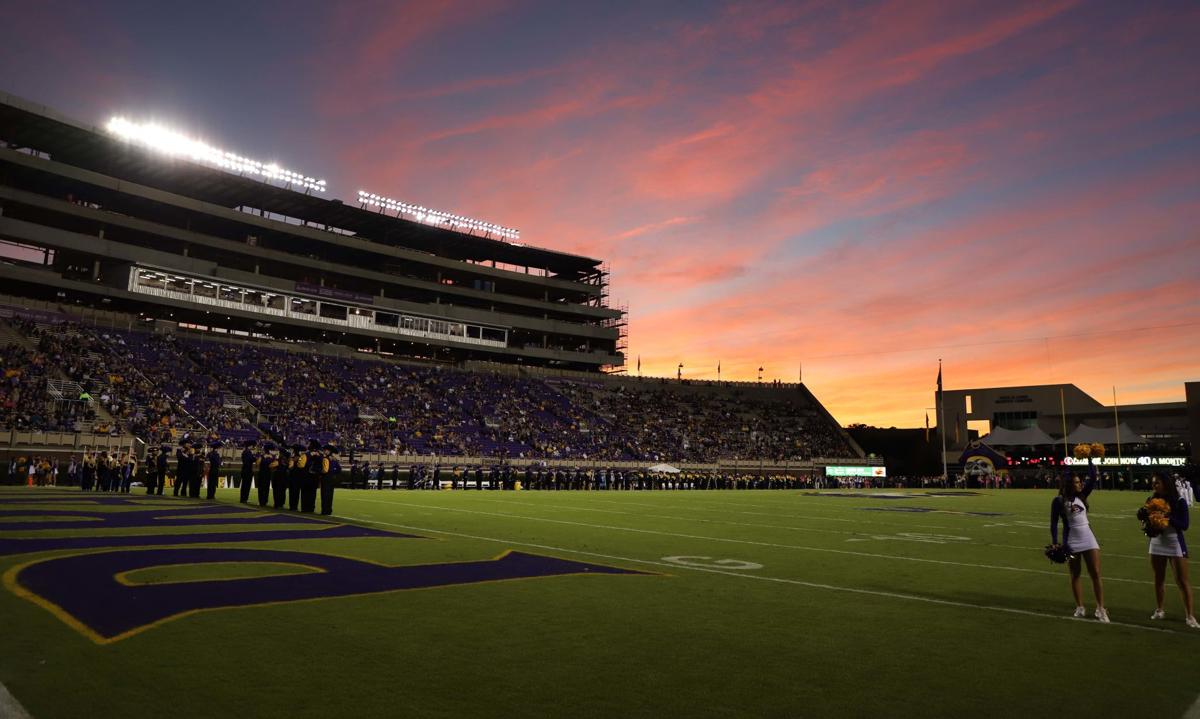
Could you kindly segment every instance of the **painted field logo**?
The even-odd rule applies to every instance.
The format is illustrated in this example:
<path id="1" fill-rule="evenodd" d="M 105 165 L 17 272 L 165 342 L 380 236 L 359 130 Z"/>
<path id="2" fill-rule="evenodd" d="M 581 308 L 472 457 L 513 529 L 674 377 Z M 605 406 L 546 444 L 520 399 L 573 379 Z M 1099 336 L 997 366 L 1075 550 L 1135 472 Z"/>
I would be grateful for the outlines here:
<path id="1" fill-rule="evenodd" d="M 145 502 L 154 508 L 107 512 L 94 507 L 62 509 L 66 501 L 45 502 L 46 496 L 34 506 L 0 510 L 0 556 L 54 550 L 96 550 L 85 553 L 39 559 L 12 567 L 3 576 L 3 584 L 13 593 L 43 607 L 70 626 L 101 645 L 117 641 L 171 620 L 206 611 L 499 581 L 572 575 L 649 575 L 638 571 L 512 551 L 486 560 L 393 566 L 316 552 L 236 547 L 186 546 L 296 539 L 334 539 L 371 537 L 397 539 L 423 538 L 288 514 L 267 513 L 222 505 L 186 505 L 164 508 Z M 282 565 L 295 571 L 264 576 L 141 583 L 130 580 L 143 570 L 221 564 Z M 4 537 L 3 531 L 56 530 L 106 530 L 89 536 Z M 196 528 L 190 533 L 135 533 L 150 527 L 166 529 Z"/>
<path id="2" fill-rule="evenodd" d="M 42 606 L 98 643 L 118 641 L 164 622 L 201 611 L 361 595 L 495 581 L 581 574 L 638 575 L 642 572 L 511 551 L 491 560 L 406 566 L 385 566 L 360 560 L 307 552 L 247 549 L 201 548 L 169 548 L 112 551 L 39 560 L 8 570 L 3 581 L 11 591 Z M 144 569 L 208 563 L 266 563 L 292 565 L 304 573 L 248 578 L 131 585 L 122 575 Z"/>

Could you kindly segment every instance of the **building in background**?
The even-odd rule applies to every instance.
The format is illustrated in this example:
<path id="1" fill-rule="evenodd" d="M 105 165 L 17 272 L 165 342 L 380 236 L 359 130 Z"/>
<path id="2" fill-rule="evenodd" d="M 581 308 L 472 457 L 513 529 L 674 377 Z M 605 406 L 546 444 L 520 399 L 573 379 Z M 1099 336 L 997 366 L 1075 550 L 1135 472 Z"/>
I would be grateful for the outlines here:
<path id="1" fill-rule="evenodd" d="M 1117 439 L 1124 443 L 1121 452 L 1130 463 L 1178 465 L 1188 458 L 1196 460 L 1198 421 L 1200 417 L 1200 383 L 1186 383 L 1186 401 L 1148 404 L 1106 405 L 1072 384 L 945 390 L 943 394 L 947 455 L 953 463 L 975 434 L 987 444 L 988 434 L 1032 438 L 1041 435 L 1054 441 L 1050 444 L 1014 444 L 1008 454 L 1062 458 L 1064 454 L 1064 436 L 1069 446 L 1076 437 L 1088 435 L 1115 449 Z M 1111 455 L 1107 462 L 1117 461 Z"/>

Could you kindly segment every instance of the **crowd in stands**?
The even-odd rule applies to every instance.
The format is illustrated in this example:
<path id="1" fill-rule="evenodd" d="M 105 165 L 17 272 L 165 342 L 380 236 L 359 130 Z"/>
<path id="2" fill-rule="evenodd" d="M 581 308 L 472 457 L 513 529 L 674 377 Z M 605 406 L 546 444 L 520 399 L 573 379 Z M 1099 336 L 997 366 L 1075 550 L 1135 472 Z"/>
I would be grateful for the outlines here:
<path id="1" fill-rule="evenodd" d="M 792 392 L 757 393 L 741 388 L 689 388 L 655 380 L 644 383 L 534 378 L 433 366 L 402 365 L 363 357 L 335 357 L 307 350 L 291 351 L 261 345 L 217 342 L 137 331 L 105 329 L 67 322 L 50 324 L 12 323 L 38 349 L 34 352 L 12 344 L 4 352 L 3 419 L 7 428 L 49 429 L 72 424 L 62 412 L 91 412 L 96 431 L 129 432 L 153 444 L 175 441 L 182 433 L 205 433 L 211 438 L 237 442 L 266 438 L 289 445 L 316 439 L 365 452 L 608 461 L 707 462 L 730 458 L 788 461 L 855 455 L 844 434 L 804 393 Z M 49 366 L 80 386 L 88 402 L 50 402 L 44 389 Z"/>

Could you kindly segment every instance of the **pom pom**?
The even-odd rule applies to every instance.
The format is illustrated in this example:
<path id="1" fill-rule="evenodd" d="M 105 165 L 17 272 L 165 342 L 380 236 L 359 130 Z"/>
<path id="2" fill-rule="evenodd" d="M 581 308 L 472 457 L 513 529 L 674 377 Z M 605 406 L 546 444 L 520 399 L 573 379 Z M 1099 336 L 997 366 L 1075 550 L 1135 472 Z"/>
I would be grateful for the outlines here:
<path id="1" fill-rule="evenodd" d="M 1137 516 L 1141 523 L 1142 530 L 1147 536 L 1152 538 L 1158 536 L 1169 526 L 1170 506 L 1165 500 L 1156 497 L 1151 499 L 1138 511 Z"/>
<path id="2" fill-rule="evenodd" d="M 1060 564 L 1065 563 L 1075 556 L 1069 551 L 1065 545 L 1059 545 L 1046 545 L 1044 549 L 1044 554 L 1051 562 Z"/>
<path id="3" fill-rule="evenodd" d="M 1080 443 L 1075 446 L 1073 450 L 1074 456 L 1077 459 L 1085 459 L 1091 456 L 1092 449 L 1092 445 L 1085 443 Z"/>
<path id="4" fill-rule="evenodd" d="M 1100 443 L 1093 443 L 1090 446 L 1091 457 L 1095 457 L 1100 458 L 1105 456 L 1105 446 Z"/>

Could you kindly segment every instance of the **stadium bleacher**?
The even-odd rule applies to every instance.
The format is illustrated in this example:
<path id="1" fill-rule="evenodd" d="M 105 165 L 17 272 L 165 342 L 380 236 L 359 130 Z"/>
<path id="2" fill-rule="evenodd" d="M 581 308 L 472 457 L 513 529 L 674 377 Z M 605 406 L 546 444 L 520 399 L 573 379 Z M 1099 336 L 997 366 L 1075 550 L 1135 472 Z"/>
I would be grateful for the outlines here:
<path id="1" fill-rule="evenodd" d="M 12 342 L 4 351 L 6 429 L 83 429 L 73 420 L 92 419 L 95 432 L 126 432 L 152 443 L 173 441 L 185 432 L 236 443 L 268 438 L 294 445 L 314 438 L 371 453 L 577 460 L 710 462 L 724 459 L 804 460 L 817 456 L 852 456 L 856 453 L 840 430 L 804 392 L 755 392 L 739 387 L 684 385 L 663 380 L 581 380 L 393 363 L 372 356 L 342 357 L 248 342 L 214 342 L 196 335 L 167 335 L 133 329 L 96 328 L 64 318 L 60 323 L 14 321 L 6 328 L 37 348 L 32 350 Z M 92 401 L 51 397 L 46 388 L 51 367 L 79 386 Z"/>

